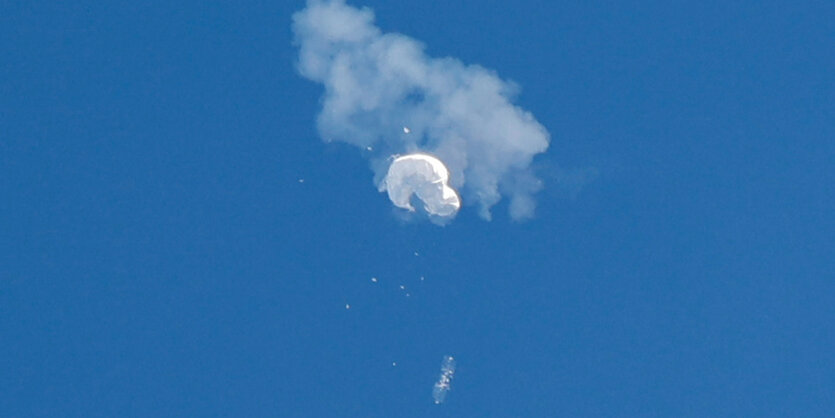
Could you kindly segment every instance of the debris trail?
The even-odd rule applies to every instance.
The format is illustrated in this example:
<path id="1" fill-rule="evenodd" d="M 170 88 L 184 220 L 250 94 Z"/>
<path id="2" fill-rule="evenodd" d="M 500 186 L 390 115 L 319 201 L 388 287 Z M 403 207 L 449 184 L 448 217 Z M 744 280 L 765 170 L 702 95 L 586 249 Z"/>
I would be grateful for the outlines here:
<path id="1" fill-rule="evenodd" d="M 451 383 L 455 370 L 456 365 L 453 356 L 444 356 L 441 368 L 441 373 L 438 381 L 434 384 L 432 393 L 435 404 L 439 404 L 444 402 L 445 398 L 451 387 Z"/>

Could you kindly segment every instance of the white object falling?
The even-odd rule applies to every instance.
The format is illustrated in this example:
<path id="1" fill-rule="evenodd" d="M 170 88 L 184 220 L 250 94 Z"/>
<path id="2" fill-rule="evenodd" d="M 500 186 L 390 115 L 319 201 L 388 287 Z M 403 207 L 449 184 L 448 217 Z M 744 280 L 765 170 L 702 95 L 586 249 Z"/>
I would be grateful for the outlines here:
<path id="1" fill-rule="evenodd" d="M 423 202 L 425 211 L 429 214 L 444 217 L 453 217 L 461 206 L 461 201 L 455 189 L 449 185 L 449 171 L 442 161 L 431 155 L 420 153 L 415 153 L 396 157 L 389 167 L 386 177 L 379 187 L 380 192 L 387 192 L 390 200 L 396 206 L 414 213 L 415 209 L 411 204 L 413 195 Z"/>
<path id="2" fill-rule="evenodd" d="M 445 398 L 451 387 L 451 383 L 455 370 L 456 365 L 453 356 L 444 356 L 441 367 L 441 373 L 438 381 L 433 385 L 433 398 L 436 405 L 444 402 Z"/>

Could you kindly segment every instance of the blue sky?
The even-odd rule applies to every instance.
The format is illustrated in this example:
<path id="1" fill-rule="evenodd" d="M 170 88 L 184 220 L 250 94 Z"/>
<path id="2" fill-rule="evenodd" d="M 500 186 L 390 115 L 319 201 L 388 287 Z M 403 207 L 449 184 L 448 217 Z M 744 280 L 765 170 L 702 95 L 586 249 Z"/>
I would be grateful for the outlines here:
<path id="1" fill-rule="evenodd" d="M 348 3 L 372 8 L 382 31 L 403 33 L 426 44 L 426 55 L 482 65 L 522 87 L 514 103 L 532 113 L 550 134 L 550 147 L 530 165 L 543 184 L 533 219 L 518 223 L 507 215 L 507 198 L 495 205 L 490 223 L 467 200 L 455 220 L 442 228 L 427 221 L 404 222 L 375 184 L 368 159 L 354 146 L 319 139 L 316 126 L 323 87 L 298 75 L 290 19 L 304 2 L 15 2 L 3 4 L 0 22 L 0 416 L 380 416 L 832 416 L 835 412 L 835 196 L 832 192 L 835 152 L 835 6 L 827 2 L 669 2 L 556 4 L 530 0 L 510 2 L 382 1 Z M 445 404 L 433 405 L 431 392 L 445 354 L 455 356 L 458 366 Z"/>

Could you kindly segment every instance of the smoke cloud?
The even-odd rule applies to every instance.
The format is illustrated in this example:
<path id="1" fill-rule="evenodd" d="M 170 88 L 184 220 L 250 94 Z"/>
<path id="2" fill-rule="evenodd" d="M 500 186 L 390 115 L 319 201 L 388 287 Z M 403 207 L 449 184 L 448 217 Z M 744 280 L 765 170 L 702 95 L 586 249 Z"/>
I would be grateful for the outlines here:
<path id="1" fill-rule="evenodd" d="M 391 188 L 385 185 L 393 155 L 421 153 L 437 157 L 449 171 L 448 186 L 460 191 L 463 203 L 477 205 L 481 216 L 489 220 L 491 207 L 505 197 L 510 199 L 509 210 L 511 217 L 517 220 L 532 217 L 535 206 L 533 195 L 542 185 L 529 168 L 534 156 L 545 151 L 549 142 L 548 132 L 529 113 L 510 103 L 518 88 L 512 83 L 502 80 L 492 71 L 476 65 L 466 65 L 453 58 L 433 58 L 426 55 L 422 43 L 398 33 L 384 33 L 374 25 L 374 13 L 368 8 L 359 9 L 345 4 L 343 0 L 309 0 L 306 8 L 293 16 L 293 29 L 299 52 L 298 70 L 302 76 L 324 85 L 322 108 L 317 120 L 318 133 L 326 141 L 343 141 L 360 147 L 369 156 L 378 188 L 387 192 L 395 203 Z"/>

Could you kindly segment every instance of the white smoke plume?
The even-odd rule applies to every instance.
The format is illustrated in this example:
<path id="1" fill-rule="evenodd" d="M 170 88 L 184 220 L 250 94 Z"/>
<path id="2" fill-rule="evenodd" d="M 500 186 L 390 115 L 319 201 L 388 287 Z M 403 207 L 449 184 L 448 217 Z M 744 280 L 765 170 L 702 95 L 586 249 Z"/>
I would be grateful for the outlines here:
<path id="1" fill-rule="evenodd" d="M 369 153 L 378 188 L 392 192 L 384 183 L 392 155 L 419 153 L 431 154 L 441 160 L 449 171 L 449 186 L 460 191 L 464 204 L 477 204 L 482 217 L 490 219 L 490 208 L 506 196 L 510 199 L 509 210 L 511 217 L 517 220 L 532 217 L 535 205 L 532 195 L 542 187 L 529 167 L 533 157 L 548 148 L 549 134 L 530 113 L 510 103 L 517 89 L 514 84 L 502 80 L 492 71 L 476 65 L 466 65 L 453 58 L 432 58 L 425 54 L 421 43 L 402 34 L 384 33 L 374 25 L 374 15 L 370 9 L 350 7 L 342 0 L 309 0 L 306 8 L 293 16 L 293 28 L 299 51 L 298 69 L 302 76 L 323 84 L 325 89 L 317 125 L 319 133 L 325 141 L 343 141 L 357 146 Z"/>

